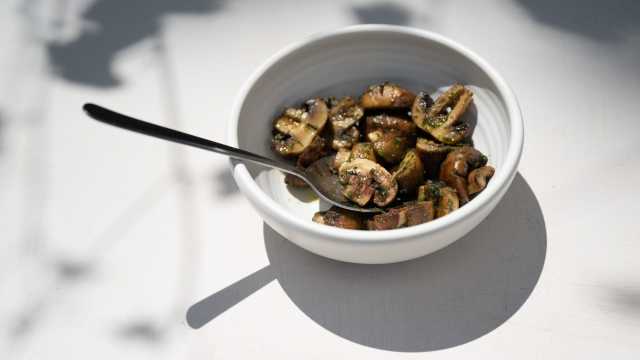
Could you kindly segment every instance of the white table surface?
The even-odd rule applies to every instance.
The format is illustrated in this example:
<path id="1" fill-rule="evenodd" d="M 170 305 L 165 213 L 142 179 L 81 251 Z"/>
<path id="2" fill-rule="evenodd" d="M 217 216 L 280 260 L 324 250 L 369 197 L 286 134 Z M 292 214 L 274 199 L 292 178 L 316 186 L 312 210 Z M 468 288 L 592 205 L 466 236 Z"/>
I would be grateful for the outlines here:
<path id="1" fill-rule="evenodd" d="M 207 10 L 208 1 L 21 1 L 0 3 L 0 359 L 355 359 L 359 358 L 500 359 L 637 359 L 640 354 L 640 207 L 638 187 L 640 180 L 640 5 L 636 2 L 554 1 L 395 1 L 370 4 L 360 1 L 220 1 Z M 224 158 L 124 132 L 88 120 L 80 110 L 82 102 L 93 101 L 140 117 L 223 141 L 230 103 L 252 70 L 280 47 L 314 33 L 360 22 L 398 23 L 436 31 L 471 47 L 501 71 L 520 99 L 526 123 L 524 154 L 515 183 L 495 212 L 467 237 L 438 253 L 407 263 L 384 266 L 358 266 L 326 260 L 296 248 L 265 225 L 236 188 Z"/>

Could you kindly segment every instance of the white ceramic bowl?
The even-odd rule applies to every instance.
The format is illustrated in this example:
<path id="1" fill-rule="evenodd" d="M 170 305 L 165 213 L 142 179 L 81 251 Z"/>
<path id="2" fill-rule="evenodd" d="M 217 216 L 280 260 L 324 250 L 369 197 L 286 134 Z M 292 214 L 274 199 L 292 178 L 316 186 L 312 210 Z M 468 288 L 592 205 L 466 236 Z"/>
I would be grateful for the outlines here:
<path id="1" fill-rule="evenodd" d="M 523 124 L 520 110 L 514 94 L 499 74 L 481 58 L 466 48 L 440 35 L 412 28 L 383 25 L 360 25 L 314 36 L 284 49 L 272 57 L 253 74 L 241 91 L 234 106 L 228 130 L 228 144 L 271 157 L 275 157 L 270 148 L 271 121 L 287 105 L 296 104 L 315 96 L 359 95 L 367 85 L 387 80 L 396 82 L 415 91 L 424 90 L 434 94 L 456 82 L 464 83 L 473 90 L 477 125 L 473 138 L 476 147 L 487 155 L 496 172 L 486 189 L 468 204 L 445 217 L 417 226 L 385 231 L 347 230 L 313 223 L 310 217 L 323 205 L 316 201 L 305 202 L 304 197 L 291 194 L 283 182 L 283 175 L 278 171 L 232 162 L 233 175 L 239 187 L 269 226 L 294 243 L 316 254 L 343 261 L 361 263 L 390 263 L 416 258 L 443 248 L 466 234 L 481 222 L 494 208 L 506 191 L 515 175 L 523 144 Z"/>

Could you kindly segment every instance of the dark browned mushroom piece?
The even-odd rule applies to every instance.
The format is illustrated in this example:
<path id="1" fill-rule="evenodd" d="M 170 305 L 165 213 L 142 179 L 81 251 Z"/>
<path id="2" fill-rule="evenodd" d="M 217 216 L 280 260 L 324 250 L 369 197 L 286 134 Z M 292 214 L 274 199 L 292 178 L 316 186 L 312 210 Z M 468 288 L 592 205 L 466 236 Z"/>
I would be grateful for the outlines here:
<path id="1" fill-rule="evenodd" d="M 416 225 L 430 221 L 434 218 L 434 211 L 433 202 L 429 201 L 425 201 L 421 202 L 411 202 L 389 209 L 386 213 L 375 215 L 367 223 L 368 230 L 387 230 Z"/>
<path id="2" fill-rule="evenodd" d="M 315 222 L 326 225 L 347 229 L 356 229 L 354 230 L 364 229 L 364 222 L 361 214 L 338 207 L 333 206 L 329 210 L 315 213 L 312 219 Z"/>
<path id="3" fill-rule="evenodd" d="M 398 189 L 397 182 L 389 172 L 380 165 L 370 160 L 364 159 L 354 159 L 343 164 L 339 170 L 339 181 L 344 185 L 343 192 L 344 196 L 350 200 L 361 206 L 365 206 L 373 197 L 373 202 L 378 206 L 382 207 L 387 205 L 395 199 Z"/>
<path id="4" fill-rule="evenodd" d="M 317 98 L 306 102 L 304 108 L 287 108 L 282 115 L 274 121 L 274 135 L 272 141 L 274 150 L 283 156 L 288 157 L 301 154 L 313 141 L 316 136 L 323 128 L 328 117 L 328 108 L 324 100 Z"/>
<path id="5" fill-rule="evenodd" d="M 415 98 L 415 94 L 412 92 L 393 83 L 385 82 L 385 83 L 369 86 L 360 99 L 360 104 L 363 109 L 388 109 L 409 108 L 412 104 Z"/>
<path id="6" fill-rule="evenodd" d="M 471 170 L 484 166 L 487 162 L 487 157 L 474 148 L 469 146 L 463 146 L 448 154 L 441 167 L 439 178 L 457 191 L 458 196 L 460 201 L 460 205 L 464 205 L 469 201 L 469 197 L 467 189 L 467 178 Z"/>
<path id="7" fill-rule="evenodd" d="M 297 160 L 296 165 L 301 168 L 305 168 L 312 164 L 312 163 L 325 156 L 328 155 L 329 151 L 326 140 L 320 136 L 316 136 L 313 140 L 310 145 L 306 147 L 304 151 L 299 155 Z"/>
<path id="8" fill-rule="evenodd" d="M 419 187 L 417 201 L 430 201 L 434 203 L 436 208 L 436 217 L 441 217 L 459 208 L 459 200 L 456 191 L 445 183 L 441 181 L 427 180 L 425 184 Z"/>
<path id="9" fill-rule="evenodd" d="M 473 125 L 463 120 L 462 116 L 468 107 L 472 100 L 473 93 L 462 85 L 457 84 L 452 86 L 433 102 L 427 93 L 420 92 L 416 97 L 411 110 L 414 123 L 423 130 L 429 133 L 440 142 L 452 145 L 460 143 L 470 137 L 473 131 Z"/>
<path id="10" fill-rule="evenodd" d="M 485 166 L 472 170 L 469 174 L 467 179 L 468 183 L 467 189 L 468 191 L 468 195 L 472 196 L 484 190 L 488 182 L 495 173 L 495 169 L 491 166 Z"/>
<path id="11" fill-rule="evenodd" d="M 366 121 L 366 132 L 368 140 L 372 142 L 376 154 L 386 162 L 390 164 L 395 164 L 401 161 L 409 147 L 413 145 L 415 138 L 416 127 L 411 121 L 384 114 L 368 117 Z"/>
<path id="12" fill-rule="evenodd" d="M 398 184 L 399 194 L 406 195 L 415 195 L 418 186 L 424 182 L 424 168 L 420 158 L 415 150 L 409 150 L 405 155 L 403 159 L 394 172 L 393 175 Z"/>
<path id="13" fill-rule="evenodd" d="M 439 143 L 425 138 L 418 138 L 416 144 L 416 150 L 423 163 L 425 171 L 425 175 L 429 178 L 437 178 L 439 174 L 441 165 L 448 153 L 460 147 L 458 146 L 448 145 Z"/>
<path id="14" fill-rule="evenodd" d="M 356 126 L 363 115 L 364 111 L 352 97 L 345 97 L 339 100 L 332 100 L 329 115 L 329 122 L 331 125 L 331 134 L 333 139 L 331 145 L 334 150 L 338 150 L 342 148 L 351 148 L 353 144 L 358 142 L 360 134 Z"/>

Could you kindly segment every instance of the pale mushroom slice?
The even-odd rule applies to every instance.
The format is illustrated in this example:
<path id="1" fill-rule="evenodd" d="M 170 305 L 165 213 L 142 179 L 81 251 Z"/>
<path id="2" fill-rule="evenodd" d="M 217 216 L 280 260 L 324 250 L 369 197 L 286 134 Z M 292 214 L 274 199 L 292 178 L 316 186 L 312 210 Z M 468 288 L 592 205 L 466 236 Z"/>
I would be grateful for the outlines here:
<path id="1" fill-rule="evenodd" d="M 439 178 L 457 191 L 461 206 L 465 204 L 469 201 L 469 195 L 467 189 L 467 178 L 471 170 L 484 166 L 487 162 L 487 158 L 481 152 L 470 146 L 463 146 L 448 154 L 441 167 Z"/>
<path id="2" fill-rule="evenodd" d="M 331 131 L 333 138 L 332 147 L 336 150 L 343 148 L 350 148 L 358 140 L 359 136 L 356 126 L 363 115 L 364 111 L 352 97 L 347 96 L 337 100 L 332 99 L 330 102 L 331 106 L 329 113 L 329 122 L 331 126 Z"/>
<path id="3" fill-rule="evenodd" d="M 370 86 L 367 89 L 362 95 L 360 99 L 360 106 L 365 109 L 390 109 L 409 108 L 412 104 L 415 98 L 415 94 L 407 89 L 403 88 L 396 84 L 385 82 L 383 83 Z"/>
<path id="4" fill-rule="evenodd" d="M 453 145 L 462 142 L 470 137 L 473 131 L 473 125 L 466 121 L 463 121 L 462 116 L 472 101 L 473 93 L 463 85 L 455 84 L 436 99 L 435 103 L 425 92 L 420 92 L 416 97 L 411 110 L 413 121 L 418 127 L 427 132 L 439 141 L 446 144 Z"/>
<path id="5" fill-rule="evenodd" d="M 413 144 L 416 127 L 411 121 L 405 119 L 384 114 L 367 117 L 366 124 L 366 131 L 367 139 L 372 143 L 377 156 L 390 164 L 395 164 L 401 161 L 407 151 Z"/>
<path id="6" fill-rule="evenodd" d="M 344 186 L 342 191 L 344 196 L 360 206 L 365 206 L 373 197 L 373 203 L 381 207 L 386 206 L 395 199 L 398 189 L 397 182 L 389 172 L 382 166 L 368 159 L 355 159 L 343 164 L 339 170 L 339 180 Z"/>
<path id="7" fill-rule="evenodd" d="M 470 197 L 480 192 L 485 189 L 489 180 L 491 179 L 495 172 L 495 169 L 491 166 L 487 165 L 473 170 L 470 172 L 467 179 L 468 183 L 467 190 Z"/>
<path id="8" fill-rule="evenodd" d="M 372 161 L 377 162 L 374 148 L 372 143 L 368 142 L 363 142 L 361 143 L 354 144 L 351 150 L 349 160 L 360 159 L 367 159 Z"/>
<path id="9" fill-rule="evenodd" d="M 287 108 L 282 115 L 274 121 L 274 135 L 272 141 L 273 147 L 276 152 L 285 157 L 299 155 L 310 145 L 316 136 L 323 128 L 327 120 L 328 114 L 328 108 L 324 100 L 317 98 L 306 102 L 304 108 Z"/>
<path id="10" fill-rule="evenodd" d="M 418 186 L 423 183 L 424 177 L 424 168 L 421 160 L 416 151 L 412 149 L 406 153 L 403 159 L 394 172 L 393 175 L 397 182 L 398 183 L 399 193 L 405 195 L 415 195 Z"/>
<path id="11" fill-rule="evenodd" d="M 337 171 L 339 171 L 340 167 L 345 163 L 349 161 L 351 157 L 351 150 L 350 150 L 346 148 L 342 148 L 337 151 L 337 152 L 333 161 L 333 168 Z"/>
<path id="12" fill-rule="evenodd" d="M 362 216 L 358 213 L 334 206 L 328 210 L 315 213 L 312 219 L 314 222 L 326 225 L 340 228 L 357 230 L 364 229 L 364 222 Z"/>

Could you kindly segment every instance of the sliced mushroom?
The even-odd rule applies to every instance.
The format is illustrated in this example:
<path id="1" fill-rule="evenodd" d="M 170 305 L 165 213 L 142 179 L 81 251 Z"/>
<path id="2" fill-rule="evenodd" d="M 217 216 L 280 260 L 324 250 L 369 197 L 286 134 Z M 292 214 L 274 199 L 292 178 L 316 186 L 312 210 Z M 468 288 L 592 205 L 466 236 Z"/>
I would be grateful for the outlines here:
<path id="1" fill-rule="evenodd" d="M 272 140 L 273 146 L 276 152 L 283 156 L 293 156 L 302 153 L 312 142 L 319 131 L 321 131 L 325 124 L 328 116 L 328 109 L 326 103 L 320 98 L 308 100 L 305 104 L 305 108 L 287 108 L 282 115 L 274 121 L 274 129 L 275 133 Z"/>
<path id="2" fill-rule="evenodd" d="M 388 163 L 393 164 L 400 162 L 409 147 L 413 145 L 415 130 L 415 125 L 410 121 L 404 119 L 383 114 L 380 115 L 368 117 L 366 121 L 366 130 L 368 140 L 372 142 L 375 151 L 377 155 Z"/>
<path id="3" fill-rule="evenodd" d="M 372 143 L 368 142 L 364 142 L 353 145 L 351 150 L 349 160 L 359 159 L 367 159 L 376 162 L 376 158 L 374 148 Z"/>
<path id="4" fill-rule="evenodd" d="M 336 171 L 337 172 L 343 164 L 349 161 L 351 157 L 351 150 L 344 148 L 340 148 L 342 149 L 339 149 L 335 156 L 333 163 L 333 167 Z"/>
<path id="5" fill-rule="evenodd" d="M 425 184 L 419 187 L 417 201 L 430 201 L 436 204 L 436 217 L 441 217 L 459 208 L 459 199 L 456 190 L 451 187 L 447 186 L 447 184 L 442 181 L 427 180 Z"/>
<path id="6" fill-rule="evenodd" d="M 470 171 L 486 164 L 487 159 L 484 155 L 474 148 L 469 146 L 463 146 L 448 154 L 441 167 L 439 178 L 457 191 L 461 206 L 465 204 L 469 201 L 469 196 L 467 190 L 467 178 Z"/>
<path id="7" fill-rule="evenodd" d="M 363 117 L 364 111 L 352 97 L 347 96 L 339 100 L 330 99 L 331 107 L 329 111 L 329 122 L 331 126 L 331 134 L 333 138 L 332 147 L 336 150 L 343 148 L 349 148 L 358 141 L 360 135 L 357 126 L 358 122 Z"/>
<path id="8" fill-rule="evenodd" d="M 437 203 L 436 212 L 436 217 L 439 218 L 444 216 L 450 213 L 459 208 L 460 204 L 458 195 L 455 189 L 447 186 L 441 188 L 439 192 L 440 196 Z"/>
<path id="9" fill-rule="evenodd" d="M 441 181 L 427 180 L 425 184 L 419 187 L 418 192 L 417 201 L 432 201 L 437 202 L 440 197 L 440 189 L 441 189 L 447 186 L 447 184 Z"/>
<path id="10" fill-rule="evenodd" d="M 373 216 L 373 218 L 366 223 L 369 230 L 386 230 L 416 225 L 430 221 L 434 218 L 434 211 L 433 202 L 429 201 L 422 202 L 414 202 L 406 203 L 398 207 L 391 208 L 387 212 Z"/>
<path id="11" fill-rule="evenodd" d="M 349 149 L 355 144 L 359 142 L 360 137 L 360 133 L 357 127 L 353 126 L 345 131 L 338 135 L 333 137 L 332 144 L 332 148 L 336 150 L 343 149 Z"/>
<path id="12" fill-rule="evenodd" d="M 347 229 L 364 229 L 364 223 L 361 215 L 358 213 L 350 211 L 337 207 L 332 207 L 328 210 L 323 212 L 316 212 L 312 219 L 315 222 L 326 225 Z"/>
<path id="13" fill-rule="evenodd" d="M 495 169 L 491 166 L 484 166 L 474 170 L 469 173 L 467 180 L 468 180 L 468 184 L 467 188 L 469 196 L 474 195 L 484 190 L 488 182 L 495 173 Z"/>
<path id="14" fill-rule="evenodd" d="M 399 193 L 406 195 L 414 195 L 419 185 L 423 182 L 424 176 L 424 168 L 421 160 L 418 156 L 416 150 L 409 150 L 405 155 L 403 159 L 393 174 L 398 184 Z"/>
<path id="15" fill-rule="evenodd" d="M 416 150 L 422 161 L 425 169 L 426 176 L 430 178 L 437 178 L 439 174 L 440 168 L 448 153 L 460 147 L 459 146 L 455 146 L 443 144 L 423 138 L 418 138 L 416 144 Z"/>
<path id="16" fill-rule="evenodd" d="M 461 117 L 468 107 L 472 100 L 473 93 L 462 85 L 458 84 L 452 86 L 435 100 L 435 104 L 425 92 L 420 92 L 416 97 L 411 110 L 414 123 L 423 130 L 428 132 L 435 138 L 441 142 L 452 145 L 457 144 L 470 137 L 473 131 L 473 126 L 467 122 L 463 121 Z"/>
<path id="17" fill-rule="evenodd" d="M 339 180 L 344 185 L 343 192 L 344 196 L 361 206 L 365 205 L 373 198 L 373 202 L 379 206 L 385 206 L 394 200 L 398 190 L 397 182 L 388 171 L 378 164 L 370 160 L 364 159 L 354 159 L 342 165 L 339 170 Z"/>
<path id="18" fill-rule="evenodd" d="M 385 82 L 385 83 L 369 86 L 360 99 L 360 105 L 365 109 L 389 109 L 406 108 L 410 107 L 413 102 L 415 97 L 414 93 L 393 83 Z"/>

